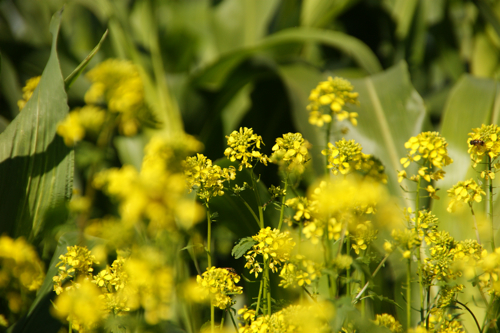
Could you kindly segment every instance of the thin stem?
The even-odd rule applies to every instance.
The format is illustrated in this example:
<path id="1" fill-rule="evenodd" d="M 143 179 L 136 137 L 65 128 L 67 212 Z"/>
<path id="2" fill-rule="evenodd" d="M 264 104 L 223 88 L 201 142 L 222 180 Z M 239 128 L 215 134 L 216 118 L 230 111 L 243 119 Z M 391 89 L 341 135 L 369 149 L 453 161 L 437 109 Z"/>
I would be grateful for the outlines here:
<path id="1" fill-rule="evenodd" d="M 236 332 L 237 333 L 239 332 L 239 330 L 237 326 L 231 311 L 231 309 L 228 310 L 228 311 L 230 315 L 230 317 Z"/>
<path id="2" fill-rule="evenodd" d="M 384 264 L 387 259 L 388 259 L 389 255 L 390 254 L 386 254 L 384 258 L 381 261 L 373 273 L 372 272 L 371 279 L 369 280 L 368 280 L 362 289 L 356 296 L 353 300 L 352 303 L 352 304 L 356 304 L 366 290 L 370 282 L 370 280 L 373 279 Z"/>
<path id="3" fill-rule="evenodd" d="M 269 258 L 268 260 L 264 260 L 264 267 L 265 265 L 264 272 L 264 287 L 263 289 L 265 293 L 267 302 L 267 313 L 270 317 L 271 313 L 271 291 L 270 284 L 269 265 Z"/>
<path id="4" fill-rule="evenodd" d="M 215 308 L 213 304 L 212 303 L 210 307 L 211 311 L 211 332 L 214 333 L 215 331 Z"/>
<path id="5" fill-rule="evenodd" d="M 421 322 L 423 322 L 425 318 L 424 313 L 424 299 L 423 280 L 422 267 L 421 252 L 423 245 L 422 241 L 417 250 L 417 259 L 418 263 L 417 265 L 419 281 L 419 288 L 420 308 L 420 312 Z M 415 223 L 415 231 L 416 235 L 419 235 L 420 213 L 419 209 L 420 207 L 420 197 L 421 181 L 421 177 L 418 177 L 417 184 L 416 198 Z"/>
<path id="6" fill-rule="evenodd" d="M 346 293 L 349 298 L 351 295 L 351 285 L 350 266 L 346 267 Z M 350 237 L 347 237 L 346 240 L 346 254 L 349 255 L 350 253 Z"/>
<path id="7" fill-rule="evenodd" d="M 255 220 L 259 226 L 260 228 L 260 223 L 259 219 L 252 208 L 251 207 L 243 197 L 240 196 L 242 195 L 238 195 L 238 197 L 239 197 L 250 212 Z"/>
<path id="8" fill-rule="evenodd" d="M 478 244 L 481 244 L 480 239 L 477 223 L 474 211 L 471 202 L 469 202 L 469 207 L 470 205 L 471 212 L 473 219 L 475 230 L 476 235 Z"/>
<path id="9" fill-rule="evenodd" d="M 281 206 L 280 213 L 280 217 L 279 221 L 278 230 L 281 230 L 282 225 L 283 221 L 284 213 L 286 198 L 286 192 L 288 184 L 288 178 L 285 178 L 284 184 L 285 182 L 284 189 Z"/>
<path id="10" fill-rule="evenodd" d="M 331 132 L 332 121 L 326 124 L 326 130 L 325 145 L 325 149 L 328 149 L 328 143 L 330 142 L 330 138 Z M 325 158 L 326 162 L 325 167 L 325 175 L 327 175 L 329 174 L 329 170 L 328 165 L 329 164 L 328 159 L 328 155 L 326 155 Z"/>
<path id="11" fill-rule="evenodd" d="M 487 165 L 488 171 L 488 184 L 487 199 L 488 197 L 487 203 L 486 212 L 489 217 L 490 217 L 491 233 L 491 241 L 492 251 L 495 251 L 496 248 L 495 243 L 494 234 L 493 213 L 493 181 L 489 175 L 491 174 L 492 170 L 492 161 L 490 156 L 488 154 L 488 161 Z"/>
<path id="12" fill-rule="evenodd" d="M 456 300 L 456 303 L 459 304 L 465 308 L 472 316 L 480 333 L 482 333 L 482 330 L 476 317 L 472 311 L 464 304 Z"/>
<path id="13" fill-rule="evenodd" d="M 210 210 L 208 204 L 209 203 L 206 203 L 207 211 L 206 209 L 208 225 L 207 240 L 207 252 L 208 266 L 209 268 L 212 267 L 211 254 L 211 217 Z"/>
<path id="14" fill-rule="evenodd" d="M 411 259 L 408 259 L 407 262 L 407 310 L 407 330 L 409 331 L 411 327 Z"/>
<path id="15" fill-rule="evenodd" d="M 259 292 L 258 297 L 256 308 L 255 316 L 257 316 L 260 308 L 260 304 L 262 296 L 262 292 L 264 284 L 263 277 L 260 282 Z"/>
<path id="16" fill-rule="evenodd" d="M 257 187 L 257 183 L 255 179 L 255 175 L 252 169 L 251 175 L 252 183 L 254 194 L 255 194 L 259 212 L 259 226 L 260 228 L 264 228 L 264 221 L 262 205 L 260 195 Z"/>
<path id="17" fill-rule="evenodd" d="M 221 319 L 221 324 L 220 322 L 219 330 L 222 330 L 224 323 L 225 316 L 223 315 Z"/>

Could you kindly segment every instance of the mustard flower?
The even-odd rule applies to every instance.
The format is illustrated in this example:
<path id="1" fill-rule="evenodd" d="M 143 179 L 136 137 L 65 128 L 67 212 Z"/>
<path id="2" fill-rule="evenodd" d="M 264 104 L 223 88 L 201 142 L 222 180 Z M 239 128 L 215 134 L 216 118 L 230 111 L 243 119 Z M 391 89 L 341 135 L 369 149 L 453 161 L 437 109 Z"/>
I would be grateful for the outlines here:
<path id="1" fill-rule="evenodd" d="M 125 165 L 121 169 L 111 168 L 96 175 L 93 185 L 119 201 L 119 210 L 122 220 L 128 228 L 141 221 L 148 221 L 148 229 L 152 234 L 162 230 L 174 230 L 179 226 L 187 228 L 200 221 L 204 216 L 202 207 L 186 195 L 186 178 L 180 164 L 172 161 L 174 157 L 183 155 L 176 150 L 184 146 L 175 143 L 177 139 L 167 140 L 160 138 L 151 141 L 145 148 L 145 155 L 140 172 L 130 165 Z"/>
<path id="2" fill-rule="evenodd" d="M 73 287 L 56 298 L 52 312 L 53 315 L 61 320 L 66 320 L 72 324 L 72 328 L 84 333 L 93 331 L 101 325 L 106 317 L 105 305 L 99 289 L 86 277 L 82 276 L 75 282 Z"/>
<path id="3" fill-rule="evenodd" d="M 328 158 L 328 163 L 327 167 L 331 169 L 336 176 L 339 172 L 344 175 L 355 170 L 359 170 L 362 168 L 362 164 L 368 157 L 368 155 L 362 153 L 362 149 L 361 145 L 353 140 L 345 141 L 347 140 L 343 139 L 336 142 L 334 146 L 330 141 L 328 144 L 328 148 L 320 152 Z"/>
<path id="4" fill-rule="evenodd" d="M 252 237 L 257 243 L 249 250 L 245 256 L 246 262 L 245 267 L 250 269 L 250 273 L 254 273 L 257 278 L 262 269 L 259 263 L 256 259 L 257 255 L 262 255 L 264 262 L 274 272 L 276 272 L 281 264 L 289 260 L 292 250 L 295 245 L 295 243 L 290 236 L 288 231 L 282 232 L 280 233 L 278 229 L 272 229 L 268 227 L 260 230 L 258 234 Z"/>
<path id="5" fill-rule="evenodd" d="M 35 293 L 41 286 L 45 277 L 45 271 L 44 266 L 33 246 L 26 242 L 23 237 L 13 239 L 3 234 L 0 238 L 0 292 L 5 298 L 7 302 L 7 306 L 10 313 L 5 317 L 2 316 L 6 323 L 5 326 L 19 319 L 29 309 L 30 303 L 35 298 Z"/>
<path id="6" fill-rule="evenodd" d="M 392 315 L 386 314 L 385 313 L 380 315 L 378 313 L 374 321 L 375 325 L 384 327 L 388 328 L 391 332 L 396 333 L 403 333 L 404 331 L 403 327 Z"/>
<path id="7" fill-rule="evenodd" d="M 467 141 L 468 145 L 468 152 L 473 163 L 473 166 L 476 167 L 478 163 L 482 161 L 484 156 L 488 155 L 492 161 L 499 155 L 500 151 L 500 144 L 499 137 L 500 127 L 494 124 L 488 125 L 482 124 L 481 128 L 475 128 L 471 130 L 474 132 L 468 133 L 469 137 Z M 484 175 L 481 176 L 485 179 Z"/>
<path id="8" fill-rule="evenodd" d="M 334 259 L 334 264 L 338 269 L 342 270 L 350 268 L 353 262 L 353 258 L 352 257 L 348 255 L 340 254 Z"/>
<path id="9" fill-rule="evenodd" d="M 285 201 L 286 206 L 292 208 L 296 212 L 293 218 L 297 221 L 301 221 L 305 220 L 306 221 L 311 219 L 311 213 L 314 209 L 314 207 L 312 207 L 310 202 L 307 198 L 303 197 L 294 197 L 296 198 L 289 199 Z"/>
<path id="10" fill-rule="evenodd" d="M 304 169 L 304 164 L 310 160 L 309 152 L 308 151 L 311 146 L 309 142 L 302 137 L 302 134 L 298 133 L 287 133 L 289 134 L 284 134 L 282 138 L 276 138 L 276 144 L 272 147 L 273 153 L 270 158 L 271 162 L 279 164 L 282 168 L 283 166 L 287 172 L 292 172 L 303 173 Z"/>
<path id="11" fill-rule="evenodd" d="M 366 221 L 358 224 L 356 226 L 350 233 L 350 237 L 352 238 L 351 246 L 354 251 L 359 255 L 360 251 L 363 250 L 363 251 L 367 249 L 368 245 L 375 240 L 378 232 L 373 226 L 370 221 Z"/>
<path id="12" fill-rule="evenodd" d="M 285 263 L 280 273 L 281 282 L 278 285 L 284 288 L 293 287 L 300 287 L 310 285 L 314 281 L 321 277 L 321 266 L 313 261 L 308 259 L 304 255 L 298 254 L 290 258 L 289 262 Z"/>
<path id="13" fill-rule="evenodd" d="M 234 131 L 228 136 L 226 136 L 228 147 L 223 154 L 233 162 L 238 160 L 240 161 L 239 172 L 244 168 L 252 168 L 254 160 L 262 163 L 266 166 L 269 159 L 266 155 L 260 153 L 261 143 L 263 146 L 262 137 L 253 133 L 253 129 L 244 127 L 239 129 L 239 131 Z"/>
<path id="14" fill-rule="evenodd" d="M 440 136 L 438 132 L 422 132 L 415 137 L 411 137 L 405 144 L 405 148 L 409 150 L 409 151 L 406 157 L 400 159 L 400 162 L 406 169 L 411 162 L 419 162 L 421 159 L 423 164 L 419 171 L 419 175 L 428 181 L 432 179 L 437 180 L 442 178 L 444 174 L 444 170 L 437 173 L 431 173 L 432 166 L 433 167 L 440 169 L 452 163 L 453 161 L 448 155 L 447 147 L 448 145 L 444 138 Z M 402 180 L 402 174 L 400 174 L 398 180 Z"/>
<path id="15" fill-rule="evenodd" d="M 108 266 L 97 274 L 93 276 L 93 283 L 100 288 L 102 295 L 101 297 L 104 301 L 106 312 L 115 315 L 122 315 L 127 313 L 131 310 L 127 303 L 128 299 L 125 291 L 128 281 L 128 276 L 124 270 L 124 266 L 126 259 L 118 255 L 118 259 L 113 262 L 111 266 Z"/>
<path id="16" fill-rule="evenodd" d="M 64 120 L 58 123 L 57 128 L 57 134 L 61 136 L 64 140 L 64 143 L 69 147 L 73 147 L 76 143 L 84 138 L 85 134 L 85 130 L 80 121 L 79 113 L 74 111 L 70 112 Z"/>
<path id="17" fill-rule="evenodd" d="M 63 289 L 62 285 L 66 278 L 69 277 L 76 278 L 80 276 L 90 278 L 92 277 L 93 267 L 95 264 L 99 264 L 95 257 L 88 248 L 75 245 L 75 246 L 67 246 L 67 253 L 59 256 L 59 261 L 56 267 L 58 267 L 58 274 L 53 277 L 54 289 L 57 295 L 60 295 L 63 291 L 72 289 L 73 285 L 67 287 Z"/>
<path id="18" fill-rule="evenodd" d="M 224 182 L 236 179 L 235 178 L 235 168 L 231 166 L 223 169 L 217 165 L 212 165 L 212 161 L 202 154 L 197 154 L 197 157 L 188 157 L 184 162 L 184 173 L 189 191 L 196 190 L 199 198 L 208 202 L 212 197 L 221 196 L 224 194 Z"/>
<path id="19" fill-rule="evenodd" d="M 461 181 L 456 184 L 450 189 L 448 191 L 448 196 L 452 198 L 447 208 L 447 211 L 450 212 L 454 211 L 457 206 L 461 206 L 462 202 L 470 205 L 471 207 L 473 202 L 482 202 L 482 196 L 486 194 L 480 186 L 471 178 L 471 179 L 465 181 Z"/>
<path id="20" fill-rule="evenodd" d="M 380 182 L 383 184 L 387 184 L 388 177 L 385 172 L 385 168 L 383 164 L 382 164 L 380 160 L 371 155 L 362 154 L 361 165 L 358 171 L 363 175 L 372 179 Z"/>
<path id="21" fill-rule="evenodd" d="M 169 318 L 171 309 L 170 305 L 173 293 L 174 277 L 173 271 L 167 264 L 167 259 L 164 254 L 157 249 L 149 246 L 133 247 L 131 254 L 123 264 L 123 270 L 127 277 L 127 281 L 122 292 L 128 308 L 132 311 L 140 309 L 144 310 L 144 319 L 148 324 L 153 325 Z"/>
<path id="22" fill-rule="evenodd" d="M 20 111 L 22 110 L 28 101 L 31 97 L 34 91 L 40 82 L 41 76 L 37 76 L 31 78 L 27 80 L 25 85 L 22 89 L 23 94 L 22 95 L 22 99 L 17 102 Z"/>
<path id="23" fill-rule="evenodd" d="M 350 104 L 359 105 L 358 97 L 358 93 L 353 91 L 354 88 L 350 82 L 342 78 L 338 77 L 333 78 L 329 77 L 327 81 L 320 82 L 317 87 L 312 90 L 309 96 L 309 100 L 310 102 L 306 109 L 310 111 L 309 118 L 309 123 L 317 126 L 322 127 L 324 123 L 329 123 L 332 121 L 332 117 L 335 116 L 339 122 L 348 118 L 355 127 L 357 124 L 357 118 L 358 114 L 355 112 L 349 112 L 344 109 L 345 104 L 350 103 Z"/>
<path id="24" fill-rule="evenodd" d="M 118 127 L 121 133 L 127 136 L 131 136 L 137 133 L 139 126 L 139 117 L 149 112 L 145 101 L 145 91 L 144 86 L 139 69 L 136 65 L 129 61 L 114 59 L 109 59 L 98 65 L 87 73 L 86 76 L 91 82 L 91 86 L 85 95 L 85 103 L 95 105 L 107 105 L 108 110 L 118 114 Z"/>
<path id="25" fill-rule="evenodd" d="M 419 247 L 421 243 L 421 239 L 418 236 L 414 229 L 405 229 L 401 230 L 395 229 L 391 231 L 391 237 L 393 238 L 395 246 L 400 247 L 404 254 L 412 251 Z"/>
<path id="26" fill-rule="evenodd" d="M 212 305 L 221 309 L 226 309 L 232 306 L 234 303 L 231 296 L 237 294 L 242 294 L 243 290 L 243 287 L 235 285 L 240 281 L 240 276 L 229 269 L 225 268 L 217 268 L 212 266 L 205 271 L 202 275 L 198 275 L 196 279 L 198 285 L 201 289 L 200 293 L 203 298 L 209 297 Z"/>

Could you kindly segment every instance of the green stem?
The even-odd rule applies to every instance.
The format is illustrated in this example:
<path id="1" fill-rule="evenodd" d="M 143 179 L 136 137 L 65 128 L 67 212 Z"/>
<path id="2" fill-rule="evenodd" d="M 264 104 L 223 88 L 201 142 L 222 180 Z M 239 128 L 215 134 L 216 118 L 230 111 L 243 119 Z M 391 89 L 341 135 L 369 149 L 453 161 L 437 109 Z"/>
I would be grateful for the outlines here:
<path id="1" fill-rule="evenodd" d="M 407 330 L 409 331 L 411 327 L 411 259 L 407 259 L 407 292 L 406 294 L 407 298 Z"/>
<path id="2" fill-rule="evenodd" d="M 215 308 L 213 304 L 212 303 L 210 307 L 211 311 L 211 332 L 214 333 L 215 331 Z"/>
<path id="3" fill-rule="evenodd" d="M 330 142 L 331 128 L 333 120 L 332 121 L 326 124 L 326 130 L 325 145 L 325 149 L 328 149 L 328 143 Z M 326 161 L 325 168 L 325 175 L 327 175 L 329 174 L 328 163 L 329 165 L 328 159 L 328 155 L 325 156 Z"/>
<path id="4" fill-rule="evenodd" d="M 328 234 L 326 231 L 323 236 L 323 242 L 322 242 L 324 249 L 323 254 L 324 252 L 324 255 L 325 267 L 329 268 L 329 266 L 331 259 L 332 253 L 331 255 L 331 250 L 328 238 Z M 332 275 L 328 273 L 328 283 L 329 289 L 330 299 L 335 299 L 335 282 Z"/>
<path id="5" fill-rule="evenodd" d="M 351 284 L 350 279 L 351 281 L 350 272 L 350 266 L 349 265 L 346 269 L 346 294 L 349 298 L 351 295 Z M 346 241 L 346 254 L 349 255 L 350 253 L 350 238 L 351 237 L 347 236 Z"/>
<path id="6" fill-rule="evenodd" d="M 489 217 L 490 217 L 491 233 L 491 241 L 492 251 L 495 251 L 496 248 L 495 243 L 494 234 L 493 213 L 493 181 L 489 175 L 491 174 L 492 170 L 492 161 L 490 156 L 488 154 L 488 161 L 487 165 L 488 171 L 488 180 L 487 203 L 486 212 Z"/>
<path id="7" fill-rule="evenodd" d="M 259 192 L 257 187 L 257 183 L 255 179 L 255 175 L 252 169 L 251 175 L 253 190 L 256 197 L 256 199 L 259 211 L 259 226 L 262 230 L 264 227 L 264 220 L 263 213 L 262 204 Z"/>
<path id="8" fill-rule="evenodd" d="M 471 202 L 469 202 L 469 207 L 470 205 L 471 212 L 473 219 L 475 230 L 476 235 L 478 244 L 481 244 L 480 239 L 477 223 L 474 211 Z M 493 236 L 492 239 L 494 238 Z"/>
<path id="9" fill-rule="evenodd" d="M 423 278 L 421 254 L 421 250 L 423 246 L 423 242 L 422 241 L 417 250 L 417 259 L 418 263 L 417 265 L 419 281 L 419 288 L 420 308 L 420 312 L 421 322 L 423 322 L 425 318 L 424 313 L 424 297 Z M 419 223 L 420 215 L 419 211 L 420 205 L 420 197 L 421 181 L 421 177 L 418 177 L 417 186 L 416 198 L 415 223 L 415 230 L 417 237 L 419 234 Z"/>
<path id="10" fill-rule="evenodd" d="M 456 303 L 464 307 L 472 316 L 480 333 L 482 333 L 482 330 L 476 317 L 472 311 L 464 304 L 456 300 Z"/>
<path id="11" fill-rule="evenodd" d="M 224 323 L 225 316 L 223 315 L 221 319 L 221 322 L 219 328 L 220 332 L 222 330 Z"/>
<path id="12" fill-rule="evenodd" d="M 365 301 L 364 297 L 361 301 L 361 314 L 362 318 L 365 318 Z M 364 272 L 360 271 L 361 275 L 360 282 L 361 280 L 361 285 L 364 285 L 365 283 L 365 277 Z"/>
<path id="13" fill-rule="evenodd" d="M 270 283 L 269 264 L 269 259 L 264 261 L 264 267 L 265 265 L 264 272 L 264 288 L 263 288 L 267 302 L 267 315 L 271 316 L 271 292 Z"/>
<path id="14" fill-rule="evenodd" d="M 258 218 L 254 211 L 244 198 L 239 195 L 237 196 L 239 197 L 250 212 L 260 228 L 260 224 L 259 217 Z"/>
<path id="15" fill-rule="evenodd" d="M 211 254 L 211 216 L 209 208 L 208 203 L 206 203 L 207 210 L 206 211 L 208 224 L 207 241 L 207 252 L 208 266 L 209 268 L 212 267 Z"/>
<path id="16" fill-rule="evenodd" d="M 257 302 L 255 316 L 257 317 L 259 312 L 261 299 L 262 299 L 262 293 L 264 285 L 263 277 L 260 282 L 259 292 Z"/>
<path id="17" fill-rule="evenodd" d="M 232 313 L 230 308 L 228 311 L 228 312 L 230 315 L 231 320 L 235 329 L 235 332 L 238 333 L 239 331 L 238 326 L 237 326 Z"/>
<path id="18" fill-rule="evenodd" d="M 357 294 L 355 298 L 353 299 L 352 304 L 356 304 L 359 300 L 363 294 L 366 290 L 370 282 L 370 280 L 374 278 L 384 264 L 387 259 L 388 259 L 389 255 L 390 254 L 386 254 L 384 258 L 381 261 L 371 276 L 371 279 L 367 281 L 361 291 Z"/>
<path id="19" fill-rule="evenodd" d="M 279 222 L 278 229 L 280 232 L 282 225 L 283 221 L 284 213 L 286 198 L 286 192 L 288 184 L 288 180 L 286 177 L 284 183 L 285 183 L 284 188 L 284 194 L 282 198 L 282 200 L 280 212 L 280 217 Z"/>

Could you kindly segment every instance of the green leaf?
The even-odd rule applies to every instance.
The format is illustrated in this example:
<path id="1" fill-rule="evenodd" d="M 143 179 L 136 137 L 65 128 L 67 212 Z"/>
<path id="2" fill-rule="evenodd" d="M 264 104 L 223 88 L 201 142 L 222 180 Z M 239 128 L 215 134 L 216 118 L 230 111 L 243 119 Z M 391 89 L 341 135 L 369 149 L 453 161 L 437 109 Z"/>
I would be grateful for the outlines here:
<path id="1" fill-rule="evenodd" d="M 81 74 L 91 60 L 99 50 L 103 42 L 107 36 L 108 35 L 108 31 L 107 29 L 101 38 L 99 42 L 89 54 L 78 66 L 65 80 L 65 89 L 68 90 L 74 82 Z"/>
<path id="2" fill-rule="evenodd" d="M 231 253 L 237 260 L 241 257 L 257 243 L 252 237 L 245 237 L 247 238 L 240 239 L 238 243 L 233 248 L 231 252 Z"/>
<path id="3" fill-rule="evenodd" d="M 472 178 L 476 180 L 480 179 L 478 174 L 471 166 L 467 143 L 468 133 L 472 132 L 472 128 L 481 127 L 482 124 L 499 124 L 500 106 L 500 88 L 495 80 L 479 78 L 465 74 L 454 86 L 446 103 L 440 132 L 449 144 L 448 148 L 449 156 L 453 159 L 453 163 L 445 168 L 446 174 L 445 178 L 437 182 L 434 187 L 442 189 L 437 193 L 442 199 L 433 202 L 432 211 L 440 218 L 440 228 L 449 231 L 452 236 L 458 239 L 464 239 L 471 238 L 471 231 L 473 234 L 473 220 L 469 209 L 451 214 L 446 211 L 449 202 L 446 191 L 458 182 Z M 490 249 L 489 245 L 491 228 L 487 233 L 481 233 L 484 248 Z M 484 209 L 482 204 L 474 204 L 474 211 L 479 216 Z M 497 199 L 494 208 L 494 216 L 500 207 Z M 477 170 L 481 170 L 479 165 Z"/>
<path id="4" fill-rule="evenodd" d="M 41 81 L 23 110 L 0 135 L 0 215 L 2 219 L 0 226 L 0 233 L 6 232 L 14 237 L 23 236 L 32 238 L 38 234 L 43 227 L 42 223 L 44 214 L 47 209 L 54 207 L 71 198 L 73 178 L 73 151 L 65 145 L 61 137 L 56 134 L 57 123 L 66 117 L 68 109 L 66 92 L 57 54 L 57 39 L 61 17 L 61 11 L 53 15 L 50 30 L 53 36 L 52 48 L 49 60 L 42 74 Z"/>
<path id="5" fill-rule="evenodd" d="M 406 150 L 403 145 L 409 138 L 421 132 L 428 123 L 422 99 L 412 85 L 406 63 L 402 62 L 381 73 L 363 78 L 350 80 L 354 87 L 354 91 L 359 92 L 360 106 L 346 106 L 347 111 L 358 112 L 358 126 L 354 127 L 346 121 L 335 124 L 330 142 L 334 142 L 344 137 L 348 140 L 353 138 L 362 145 L 364 153 L 372 154 L 381 160 L 389 177 L 388 184 L 391 193 L 401 197 L 402 193 L 397 180 L 397 170 L 403 169 L 399 161 L 401 157 L 406 156 Z M 324 173 L 324 158 L 319 152 L 326 146 L 324 129 L 309 124 L 307 106 L 309 93 L 319 82 L 325 80 L 327 76 L 302 65 L 280 66 L 280 73 L 289 92 L 289 99 L 292 106 L 296 125 L 299 130 L 313 145 L 313 161 L 315 169 L 318 174 Z M 345 136 L 339 131 L 343 127 L 347 127 L 349 131 Z"/>
<path id="6" fill-rule="evenodd" d="M 358 65 L 368 73 L 373 74 L 381 71 L 382 67 L 376 56 L 366 44 L 359 40 L 353 37 L 343 33 L 329 30 L 310 28 L 290 28 L 276 33 L 262 40 L 256 47 L 240 49 L 225 55 L 218 59 L 215 63 L 208 67 L 194 78 L 197 84 L 206 88 L 215 90 L 219 89 L 232 70 L 245 60 L 259 53 L 273 49 L 284 44 L 297 43 L 307 43 L 314 42 L 323 44 L 337 49 L 351 57 Z"/>

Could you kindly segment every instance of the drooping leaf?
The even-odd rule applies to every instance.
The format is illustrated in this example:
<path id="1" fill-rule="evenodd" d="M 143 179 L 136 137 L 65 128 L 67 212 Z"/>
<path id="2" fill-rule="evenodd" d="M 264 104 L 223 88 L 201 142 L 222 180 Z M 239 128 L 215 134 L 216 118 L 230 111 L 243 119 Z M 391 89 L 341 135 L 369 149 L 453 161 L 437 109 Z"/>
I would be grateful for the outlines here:
<path id="1" fill-rule="evenodd" d="M 56 134 L 57 123 L 66 117 L 68 109 L 66 92 L 57 54 L 57 38 L 61 17 L 61 11 L 53 16 L 50 29 L 53 36 L 51 54 L 38 86 L 22 111 L 0 135 L 0 214 L 2 218 L 0 224 L 0 233 L 6 232 L 14 237 L 22 236 L 33 237 L 43 228 L 42 224 L 44 213 L 47 209 L 58 205 L 71 197 L 73 177 L 73 150 L 65 146 L 61 137 Z"/>
<path id="2" fill-rule="evenodd" d="M 231 252 L 232 255 L 237 259 L 241 258 L 246 252 L 256 244 L 256 241 L 251 237 L 247 237 L 239 240 L 239 241 L 233 248 Z"/>
<path id="3" fill-rule="evenodd" d="M 290 28 L 276 33 L 263 39 L 255 47 L 240 49 L 223 56 L 196 76 L 195 80 L 197 84 L 206 88 L 215 90 L 219 88 L 232 70 L 242 62 L 248 58 L 263 51 L 269 50 L 282 45 L 292 43 L 299 43 L 314 42 L 323 44 L 337 49 L 351 57 L 358 65 L 368 73 L 374 74 L 382 70 L 380 63 L 375 55 L 367 45 L 355 38 L 344 33 L 327 30 L 310 28 Z"/>

